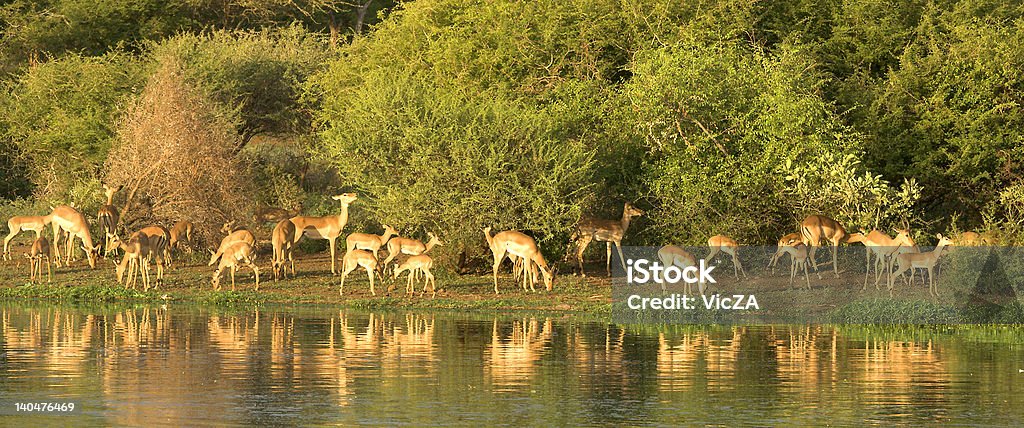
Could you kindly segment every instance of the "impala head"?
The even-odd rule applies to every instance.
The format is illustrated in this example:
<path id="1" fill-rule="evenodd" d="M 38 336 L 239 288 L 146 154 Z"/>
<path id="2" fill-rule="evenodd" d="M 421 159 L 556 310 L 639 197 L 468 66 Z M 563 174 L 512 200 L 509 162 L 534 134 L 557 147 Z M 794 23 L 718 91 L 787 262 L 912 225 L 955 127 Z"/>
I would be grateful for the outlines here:
<path id="1" fill-rule="evenodd" d="M 552 266 L 550 272 L 546 269 L 542 269 L 542 276 L 545 288 L 549 292 L 553 290 L 554 279 L 556 275 L 557 271 L 557 267 Z"/>
<path id="2" fill-rule="evenodd" d="M 340 201 L 342 205 L 349 205 L 357 199 L 357 193 L 344 193 L 342 194 L 332 196 L 332 199 L 335 200 Z"/>
<path id="3" fill-rule="evenodd" d="M 445 243 L 439 239 L 436 235 L 431 232 L 428 232 L 427 234 L 429 238 L 427 246 L 428 245 L 433 244 L 433 246 L 443 246 Z"/>
<path id="4" fill-rule="evenodd" d="M 943 236 L 941 233 L 936 235 L 939 240 L 937 246 L 941 247 L 944 246 L 951 246 L 955 245 L 953 241 L 949 238 Z"/>
<path id="5" fill-rule="evenodd" d="M 384 232 L 385 235 L 393 236 L 397 236 L 398 235 L 398 231 L 389 225 L 383 224 Z"/>
<path id="6" fill-rule="evenodd" d="M 99 256 L 100 247 L 96 246 L 87 246 L 83 244 L 82 249 L 86 252 L 89 265 L 91 270 L 96 268 L 96 261 Z"/>
<path id="7" fill-rule="evenodd" d="M 228 234 L 232 232 L 236 222 L 237 221 L 234 220 L 224 223 L 220 230 L 221 233 Z"/>
<path id="8" fill-rule="evenodd" d="M 219 267 L 214 273 L 212 278 L 211 280 L 211 284 L 215 291 L 220 289 L 220 282 L 221 270 Z"/>
<path id="9" fill-rule="evenodd" d="M 861 232 L 850 233 L 847 237 L 846 242 L 851 243 L 864 242 L 866 233 L 864 233 L 862 228 Z"/>
<path id="10" fill-rule="evenodd" d="M 638 217 L 643 215 L 645 212 L 637 208 L 630 203 L 626 203 L 624 207 L 624 216 L 633 217 Z"/>

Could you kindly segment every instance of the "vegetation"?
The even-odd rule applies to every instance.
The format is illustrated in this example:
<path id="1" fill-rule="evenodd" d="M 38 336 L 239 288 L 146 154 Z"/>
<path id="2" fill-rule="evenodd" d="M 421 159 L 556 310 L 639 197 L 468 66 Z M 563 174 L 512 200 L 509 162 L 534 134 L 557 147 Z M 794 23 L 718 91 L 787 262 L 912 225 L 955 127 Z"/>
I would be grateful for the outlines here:
<path id="1" fill-rule="evenodd" d="M 744 243 L 772 243 L 809 213 L 826 213 L 852 229 L 910 224 L 924 243 L 940 231 L 978 229 L 1006 244 L 1024 243 L 1024 194 L 1021 92 L 1024 55 L 1024 6 L 991 0 L 940 1 L 812 0 L 782 3 L 721 0 L 681 4 L 670 0 L 483 2 L 477 0 L 217 2 L 131 0 L 96 4 L 76 0 L 10 1 L 0 7 L 0 166 L 5 213 L 73 202 L 91 217 L 101 202 L 99 179 L 128 186 L 115 203 L 129 205 L 129 226 L 189 217 L 209 235 L 210 224 L 230 217 L 246 222 L 260 205 L 301 206 L 310 215 L 336 211 L 328 196 L 343 191 L 359 191 L 349 229 L 376 233 L 385 222 L 416 238 L 433 231 L 448 243 L 439 256 L 447 265 L 486 258 L 480 228 L 520 228 L 535 236 L 550 259 L 560 259 L 575 220 L 586 213 L 615 218 L 626 200 L 646 211 L 625 239 L 632 244 L 701 244 L 712 234 L 726 233 Z M 140 167 L 170 149 L 219 162 L 171 162 L 158 174 L 173 178 L 174 187 L 138 183 Z M 176 209 L 175 204 L 203 205 L 182 195 L 211 187 L 225 190 L 205 195 L 218 203 L 193 210 Z M 171 93 L 153 98 L 161 73 L 174 75 Z M 199 118 L 186 127 L 174 114 Z M 213 169 L 226 175 L 203 182 Z M 185 127 L 160 131 L 173 122 Z"/>

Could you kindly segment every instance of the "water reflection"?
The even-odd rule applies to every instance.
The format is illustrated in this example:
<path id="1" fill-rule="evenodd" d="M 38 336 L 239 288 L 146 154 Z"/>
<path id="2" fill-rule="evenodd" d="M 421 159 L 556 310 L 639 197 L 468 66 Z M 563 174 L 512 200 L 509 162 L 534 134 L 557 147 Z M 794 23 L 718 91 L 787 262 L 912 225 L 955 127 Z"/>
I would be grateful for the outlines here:
<path id="1" fill-rule="evenodd" d="M 484 316 L 420 313 L 366 313 L 333 309 L 222 311 L 183 307 L 79 307 L 1 303 L 0 308 L 0 404 L 33 399 L 74 399 L 96 423 L 121 425 L 190 424 L 218 421 L 233 423 L 394 424 L 422 422 L 475 424 L 500 422 L 526 425 L 576 423 L 653 424 L 757 422 L 808 424 L 944 422 L 1002 424 L 1024 417 L 1018 369 L 1024 367 L 1020 330 L 994 327 L 947 331 L 922 329 L 888 330 L 864 327 L 806 326 L 696 326 L 628 327 L 545 316 Z"/>

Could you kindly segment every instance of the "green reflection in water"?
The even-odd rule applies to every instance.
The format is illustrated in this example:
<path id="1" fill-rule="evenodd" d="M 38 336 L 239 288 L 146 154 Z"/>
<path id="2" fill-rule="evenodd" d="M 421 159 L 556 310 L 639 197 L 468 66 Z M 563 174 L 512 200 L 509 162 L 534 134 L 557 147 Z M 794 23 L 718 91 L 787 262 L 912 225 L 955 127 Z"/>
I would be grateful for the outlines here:
<path id="1" fill-rule="evenodd" d="M 1024 378 L 1024 331 L 1014 327 L 885 327 L 802 325 L 760 326 L 622 326 L 568 317 L 434 313 L 372 313 L 320 308 L 273 308 L 233 311 L 184 306 L 80 306 L 0 302 L 0 422 L 7 426 L 29 418 L 6 409 L 19 401 L 75 401 L 82 411 L 75 416 L 92 425 L 185 425 L 214 422 L 238 424 L 416 424 L 427 423 L 535 425 L 568 424 L 836 424 L 948 422 L 984 425 L 1013 425 L 1024 416 L 1020 387 Z M 67 416 L 33 417 L 32 422 L 67 423 Z"/>

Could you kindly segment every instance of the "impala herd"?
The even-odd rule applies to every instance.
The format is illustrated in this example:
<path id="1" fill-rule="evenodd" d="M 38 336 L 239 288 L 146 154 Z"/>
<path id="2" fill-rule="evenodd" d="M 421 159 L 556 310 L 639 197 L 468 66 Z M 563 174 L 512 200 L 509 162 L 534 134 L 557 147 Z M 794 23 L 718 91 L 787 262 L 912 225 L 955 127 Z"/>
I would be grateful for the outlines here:
<path id="1" fill-rule="evenodd" d="M 96 214 L 103 243 L 94 243 L 85 216 L 72 206 L 58 206 L 47 216 L 15 216 L 8 220 L 9 234 L 4 240 L 3 260 L 11 260 L 9 242 L 22 231 L 33 231 L 37 235 L 25 257 L 30 260 L 30 281 L 42 280 L 42 264 L 47 265 L 47 283 L 52 278 L 51 262 L 59 267 L 70 265 L 76 256 L 75 240 L 81 240 L 90 268 L 96 268 L 97 257 L 114 255 L 115 275 L 119 283 L 134 289 L 141 275 L 144 291 L 151 287 L 150 266 L 156 264 L 155 287 L 162 284 L 165 269 L 171 267 L 173 251 L 191 251 L 193 224 L 185 220 L 177 222 L 171 229 L 152 224 L 133 233 L 124 241 L 118 233 L 119 211 L 113 204 L 113 197 L 122 188 L 103 185 L 106 202 Z M 806 288 L 810 289 L 809 266 L 821 277 L 815 255 L 823 241 L 831 247 L 833 272 L 838 279 L 837 250 L 840 243 L 862 243 L 866 248 L 867 268 L 862 290 L 866 289 L 874 256 L 876 291 L 884 268 L 891 297 L 895 280 L 909 271 L 908 284 L 919 268 L 928 271 L 930 295 L 938 296 L 932 273 L 944 248 L 955 243 L 950 239 L 937 234 L 939 242 L 933 251 L 920 253 L 908 229 L 897 229 L 895 239 L 878 230 L 850 233 L 834 219 L 820 215 L 810 215 L 800 223 L 799 231 L 782 236 L 767 266 L 773 269 L 784 255 L 790 256 L 790 287 L 799 271 L 804 275 Z M 339 291 L 343 295 L 345 278 L 360 267 L 367 273 L 371 295 L 376 295 L 375 278 L 391 268 L 394 280 L 407 271 L 406 293 L 412 295 L 419 277 L 423 278 L 422 295 L 430 289 L 432 298 L 437 292 L 430 249 L 445 244 L 436 235 L 428 232 L 428 242 L 400 236 L 396 229 L 383 224 L 384 234 L 353 233 L 346 236 Z M 331 197 L 340 203 L 340 214 L 321 217 L 300 215 L 301 205 L 289 210 L 271 208 L 259 210 L 253 218 L 258 225 L 276 221 L 271 235 L 272 253 L 271 266 L 275 281 L 296 274 L 293 250 L 301 239 L 327 240 L 330 248 L 332 274 L 337 275 L 336 243 L 348 221 L 348 208 L 358 198 L 354 192 Z M 506 257 L 512 262 L 515 281 L 522 280 L 522 289 L 535 291 L 539 279 L 547 291 L 552 291 L 555 274 L 532 237 L 514 229 L 491 234 L 491 227 L 482 230 L 493 257 L 492 271 L 495 294 L 499 293 L 498 270 Z M 566 254 L 574 254 L 579 273 L 584 276 L 583 254 L 592 241 L 606 242 L 606 271 L 610 276 L 613 244 L 625 269 L 621 243 L 633 218 L 643 216 L 643 211 L 626 202 L 621 219 L 582 218 L 578 223 L 570 241 L 577 247 Z M 256 236 L 249 230 L 229 222 L 220 229 L 224 236 L 216 250 L 211 250 L 210 266 L 217 265 L 211 279 L 212 288 L 219 291 L 221 276 L 227 268 L 231 278 L 231 289 L 235 290 L 235 273 L 242 266 L 252 269 L 255 279 L 255 290 L 259 290 L 260 270 L 256 263 Z M 730 256 L 736 278 L 747 277 L 739 256 L 740 243 L 724 234 L 708 238 L 709 253 L 703 260 L 709 263 L 720 253 Z M 698 259 L 682 247 L 667 244 L 656 253 L 662 265 L 683 268 L 697 265 Z M 964 232 L 958 239 L 958 245 L 980 245 L 990 243 L 988 239 L 974 232 Z M 53 228 L 53 241 L 48 240 L 42 233 L 48 224 Z M 387 257 L 379 263 L 381 249 L 387 249 Z M 705 284 L 699 284 L 699 293 L 705 293 Z M 393 263 L 400 255 L 405 261 Z M 396 288 L 393 282 L 387 293 Z"/>

